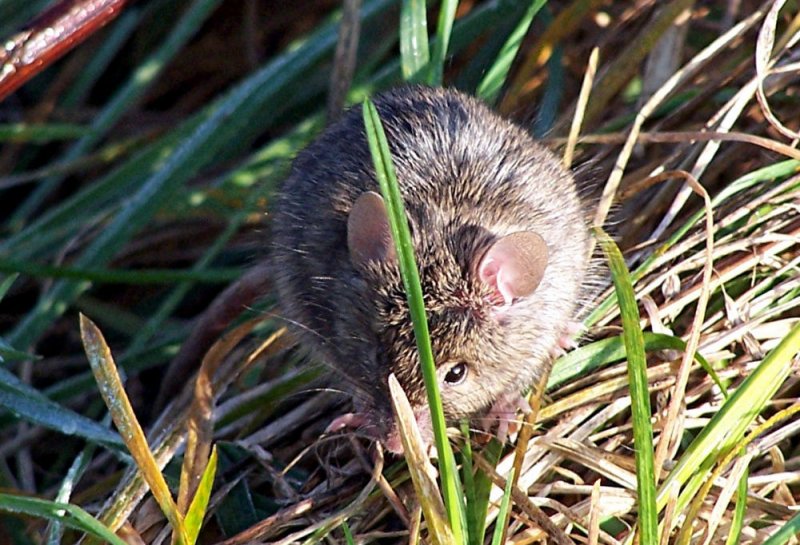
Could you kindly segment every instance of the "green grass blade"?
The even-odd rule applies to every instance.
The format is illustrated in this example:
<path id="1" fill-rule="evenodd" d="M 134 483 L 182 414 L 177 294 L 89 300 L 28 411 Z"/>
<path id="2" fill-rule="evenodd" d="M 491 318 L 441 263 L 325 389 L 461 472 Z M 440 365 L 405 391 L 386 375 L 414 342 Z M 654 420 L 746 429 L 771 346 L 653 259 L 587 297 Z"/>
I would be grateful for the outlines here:
<path id="1" fill-rule="evenodd" d="M 13 255 L 16 261 L 34 257 L 40 258 L 64 239 L 93 220 L 95 214 L 101 213 L 108 208 L 111 202 L 121 200 L 135 191 L 147 176 L 161 167 L 175 147 L 194 130 L 210 113 L 203 112 L 171 133 L 143 149 L 128 161 L 85 189 L 68 198 L 64 202 L 45 212 L 22 231 L 0 242 L 0 252 L 4 255 Z M 96 211 L 87 218 L 86 210 Z"/>
<path id="2" fill-rule="evenodd" d="M 453 25 L 458 4 L 458 0 L 443 0 L 441 3 L 437 27 L 437 38 L 433 43 L 433 51 L 429 66 L 427 84 L 434 86 L 442 86 L 444 67 L 447 56 Z"/>
<path id="3" fill-rule="evenodd" d="M 485 541 L 486 523 L 490 497 L 493 484 L 490 477 L 478 467 L 477 472 L 473 459 L 473 453 L 470 440 L 469 421 L 465 419 L 461 423 L 461 430 L 465 443 L 461 453 L 463 486 L 466 503 L 465 509 L 468 544 L 473 545 L 482 545 Z M 480 454 L 491 467 L 496 467 L 503 452 L 503 445 L 493 437 L 488 444 L 481 450 Z"/>
<path id="4" fill-rule="evenodd" d="M 352 533 L 346 521 L 342 523 L 342 530 L 344 534 L 347 545 L 355 545 L 355 541 L 353 537 Z"/>
<path id="5" fill-rule="evenodd" d="M 761 543 L 761 545 L 785 545 L 793 542 L 793 538 L 800 534 L 800 512 L 794 516 L 782 527 L 777 532 Z"/>
<path id="6" fill-rule="evenodd" d="M 100 284 L 113 284 L 118 283 L 132 285 L 167 284 L 188 281 L 200 283 L 222 284 L 227 283 L 238 278 L 242 272 L 240 268 L 225 268 L 210 270 L 194 271 L 165 269 L 115 270 L 82 268 L 42 265 L 7 259 L 0 257 L 0 272 L 10 272 L 21 273 L 34 278 L 54 278 L 87 281 Z"/>
<path id="7" fill-rule="evenodd" d="M 515 18 L 520 11 L 515 2 L 494 1 L 475 6 L 469 13 L 454 22 L 448 53 L 452 55 L 463 51 L 487 32 L 494 32 L 510 19 Z M 348 98 L 354 102 L 361 102 L 371 91 L 395 84 L 402 76 L 402 59 L 395 59 L 385 65 L 374 77 L 370 78 L 369 83 L 355 88 Z"/>
<path id="8" fill-rule="evenodd" d="M 19 31 L 21 27 L 45 8 L 50 0 L 6 0 L 0 3 L 0 31 L 4 37 L 8 37 L 15 32 Z"/>
<path id="9" fill-rule="evenodd" d="M 493 484 L 490 476 L 479 469 L 474 479 L 475 485 L 475 500 L 473 505 L 468 507 L 467 514 L 475 520 L 470 527 L 470 531 L 469 536 L 471 544 L 478 545 L 485 543 L 486 521 Z M 492 467 L 496 467 L 500 460 L 503 450 L 503 445 L 493 437 L 489 444 L 485 447 L 481 453 L 484 458 Z"/>
<path id="10" fill-rule="evenodd" d="M 75 82 L 64 95 L 61 104 L 61 108 L 71 108 L 80 104 L 93 86 L 104 72 L 122 47 L 137 27 L 141 16 L 141 10 L 134 6 L 129 6 L 110 26 L 106 35 L 103 40 L 102 47 L 98 49 L 81 71 Z"/>
<path id="11" fill-rule="evenodd" d="M 800 534 L 800 513 L 798 513 L 794 516 L 776 532 L 770 536 L 765 540 L 761 542 L 761 545 L 785 545 L 788 543 L 794 543 L 791 539 Z"/>
<path id="12" fill-rule="evenodd" d="M 797 324 L 781 342 L 741 384 L 688 447 L 661 486 L 658 496 L 659 507 L 663 507 L 667 498 L 667 491 L 676 482 L 682 485 L 692 479 L 692 484 L 685 486 L 678 503 L 678 509 L 684 508 L 705 478 L 705 474 L 719 454 L 732 447 L 741 439 L 748 428 L 787 378 L 791 370 L 793 356 L 800 352 L 800 324 Z"/>
<path id="13" fill-rule="evenodd" d="M 126 189 L 132 197 L 125 199 L 123 207 L 115 216 L 113 221 L 73 263 L 80 267 L 97 267 L 107 262 L 139 229 L 143 228 L 159 208 L 159 203 L 168 202 L 177 188 L 217 157 L 241 149 L 263 132 L 262 120 L 272 119 L 292 102 L 293 90 L 291 83 L 314 68 L 326 55 L 330 54 L 336 42 L 336 28 L 334 24 L 327 24 L 300 46 L 270 63 L 206 109 L 200 117 L 190 119 L 180 131 L 189 135 L 182 139 L 177 133 L 168 135 L 174 145 L 148 148 L 146 164 L 127 165 L 129 172 L 141 186 L 137 190 Z M 20 321 L 9 337 L 9 341 L 16 346 L 29 346 L 38 339 L 54 320 L 63 313 L 72 301 L 89 288 L 89 282 L 57 282 L 40 299 L 35 309 Z M 362 16 L 366 22 L 391 5 L 390 0 L 374 0 L 363 5 Z M 22 236 L 2 246 L 4 252 L 11 246 L 28 248 Z M 116 172 L 116 181 L 123 185 L 130 182 Z M 61 209 L 61 219 L 68 222 L 71 218 Z M 95 207 L 97 203 L 87 200 L 83 206 Z M 119 192 L 119 188 L 115 187 L 105 191 Z M 170 156 L 163 160 L 163 154 L 171 152 Z"/>
<path id="14" fill-rule="evenodd" d="M 273 179 L 280 179 L 288 165 L 287 159 L 294 154 L 301 145 L 308 141 L 315 132 L 320 128 L 322 116 L 317 115 L 302 123 L 287 135 L 274 141 L 258 152 L 243 166 L 227 174 L 221 183 L 229 182 L 238 185 L 248 184 L 252 187 L 241 210 L 237 211 L 230 219 L 224 230 L 204 252 L 202 257 L 192 266 L 191 274 L 200 275 L 210 271 L 206 269 L 223 250 L 230 239 L 235 235 L 239 228 L 258 205 L 259 200 L 263 198 L 263 191 L 255 189 L 256 180 Z M 132 353 L 146 346 L 147 342 L 162 329 L 162 324 L 167 320 L 193 287 L 194 283 L 187 279 L 174 287 L 166 295 L 156 311 L 149 316 L 144 326 L 139 329 L 126 350 L 125 355 Z M 241 277 L 241 271 L 236 275 Z"/>
<path id="15" fill-rule="evenodd" d="M 532 130 L 535 138 L 543 138 L 550 134 L 557 119 L 557 113 L 560 109 L 560 105 L 564 95 L 565 85 L 565 72 L 563 64 L 563 45 L 556 45 L 553 49 L 552 53 L 546 64 L 548 76 L 544 91 L 538 105 L 538 110 L 535 117 Z"/>
<path id="16" fill-rule="evenodd" d="M 504 493 L 499 510 L 493 535 L 492 545 L 500 545 L 503 538 L 505 526 L 508 522 L 509 509 L 511 493 L 514 480 L 514 468 L 512 468 L 508 476 Z"/>
<path id="17" fill-rule="evenodd" d="M 547 388 L 551 389 L 595 368 L 615 362 L 624 360 L 626 356 L 626 350 L 623 337 L 618 336 L 604 339 L 581 346 L 558 359 L 549 378 Z M 643 332 L 644 346 L 646 352 L 665 350 L 685 350 L 687 344 L 680 338 L 670 335 L 647 332 Z M 728 395 L 725 387 L 716 372 L 702 355 L 695 353 L 694 359 L 701 365 L 720 389 L 724 397 Z"/>
<path id="18" fill-rule="evenodd" d="M 44 143 L 61 140 L 69 140 L 79 138 L 87 133 L 89 129 L 85 126 L 74 124 L 38 124 L 34 125 L 25 123 L 15 123 L 13 124 L 0 124 L 0 142 L 7 142 Z"/>
<path id="19" fill-rule="evenodd" d="M 62 481 L 54 501 L 60 503 L 68 503 L 74 489 L 80 479 L 84 474 L 90 463 L 93 455 L 96 449 L 95 445 L 89 444 L 83 449 L 73 461 Z M 63 524 L 59 521 L 55 521 L 49 526 L 47 541 L 50 545 L 60 545 L 63 533 Z M 110 424 L 110 419 L 108 416 L 105 423 Z"/>
<path id="20" fill-rule="evenodd" d="M 400 46 L 403 80 L 412 83 L 420 83 L 424 81 L 425 72 L 430 60 L 428 38 L 426 6 L 425 0 L 404 0 L 401 7 L 400 24 Z"/>
<path id="21" fill-rule="evenodd" d="M 749 469 L 746 467 L 739 481 L 737 489 L 735 507 L 732 519 L 730 525 L 730 531 L 725 543 L 725 545 L 736 545 L 740 542 L 740 538 L 745 516 L 747 501 Z"/>
<path id="22" fill-rule="evenodd" d="M 7 361 L 25 361 L 39 359 L 39 356 L 15 349 L 2 338 L 0 338 L 0 363 Z"/>
<path id="23" fill-rule="evenodd" d="M 188 509 L 184 520 L 188 541 L 188 545 L 193 545 L 197 540 L 203 522 L 210 498 L 216 472 L 218 459 L 216 446 L 213 446 L 208 462 L 204 471 L 197 489 Z"/>
<path id="24" fill-rule="evenodd" d="M 503 46 L 493 65 L 489 68 L 476 91 L 477 96 L 489 103 L 494 103 L 501 89 L 505 82 L 514 59 L 534 17 L 545 4 L 547 0 L 533 0 L 530 6 Z"/>
<path id="25" fill-rule="evenodd" d="M 328 24 L 312 35 L 297 48 L 275 59 L 228 93 L 185 121 L 176 129 L 144 149 L 134 157 L 105 177 L 45 213 L 18 234 L 0 242 L 0 252 L 21 259 L 29 257 L 40 258 L 76 231 L 86 227 L 85 210 L 94 210 L 101 214 L 112 204 L 126 199 L 151 176 L 162 169 L 180 144 L 191 139 L 210 118 L 223 112 L 223 120 L 212 134 L 212 144 L 207 144 L 207 150 L 200 149 L 189 163 L 197 170 L 207 165 L 217 154 L 231 154 L 246 147 L 248 143 L 260 135 L 275 117 L 293 104 L 297 94 L 291 86 L 292 82 L 314 68 L 333 48 L 336 42 L 336 26 Z M 362 13 L 365 23 L 381 14 L 392 2 L 388 0 L 375 0 L 365 3 Z"/>
<path id="26" fill-rule="evenodd" d="M 15 273 L 10 274 L 0 282 L 0 301 L 2 301 L 5 296 L 10 288 L 16 280 L 19 275 Z"/>
<path id="27" fill-rule="evenodd" d="M 472 447 L 470 438 L 469 419 L 462 419 L 460 423 L 461 432 L 464 439 L 464 444 L 460 453 L 461 467 L 461 480 L 463 487 L 465 504 L 466 526 L 468 542 L 471 545 L 476 543 L 475 537 L 478 533 L 480 522 L 477 518 L 476 506 L 477 502 L 474 474 L 473 455 Z"/>
<path id="28" fill-rule="evenodd" d="M 36 498 L 0 493 L 0 510 L 8 512 L 28 515 L 58 522 L 75 529 L 92 535 L 104 540 L 113 545 L 127 545 L 125 541 L 120 538 L 112 531 L 81 508 L 71 504 L 54 502 Z"/>
<path id="29" fill-rule="evenodd" d="M 88 441 L 118 448 L 123 446 L 120 436 L 98 423 L 74 411 L 47 398 L 37 390 L 22 381 L 4 368 L 0 368 L 0 406 L 10 411 L 19 418 L 24 420 L 67 435 L 78 436 Z"/>
<path id="30" fill-rule="evenodd" d="M 454 456 L 447 437 L 441 398 L 436 377 L 436 370 L 429 335 L 421 286 L 402 196 L 399 190 L 388 144 L 377 110 L 369 100 L 363 103 L 363 113 L 367 136 L 380 188 L 386 203 L 393 239 L 397 247 L 400 269 L 407 295 L 431 413 L 436 447 L 439 455 L 441 480 L 445 503 L 452 532 L 458 543 L 464 543 L 463 521 L 465 517 L 462 496 L 459 485 Z"/>
<path id="31" fill-rule="evenodd" d="M 622 254 L 611 238 L 598 228 L 595 232 L 608 261 L 618 300 L 623 327 L 623 336 L 628 362 L 628 372 L 632 402 L 633 429 L 635 453 L 639 515 L 640 542 L 644 545 L 654 545 L 658 543 L 658 513 L 656 505 L 656 497 L 652 425 L 643 334 L 640 325 L 640 318 L 630 275 L 625 264 Z"/>

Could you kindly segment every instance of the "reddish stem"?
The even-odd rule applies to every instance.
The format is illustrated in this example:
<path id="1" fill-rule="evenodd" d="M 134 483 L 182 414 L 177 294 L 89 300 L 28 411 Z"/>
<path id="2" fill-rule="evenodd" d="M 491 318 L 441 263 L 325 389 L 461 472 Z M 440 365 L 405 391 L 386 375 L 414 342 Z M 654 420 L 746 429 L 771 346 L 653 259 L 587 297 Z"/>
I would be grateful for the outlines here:
<path id="1" fill-rule="evenodd" d="M 128 0 L 59 0 L 31 21 L 24 30 L 5 41 L 0 53 L 0 100 L 2 100 L 43 69 L 94 33 L 118 15 Z"/>

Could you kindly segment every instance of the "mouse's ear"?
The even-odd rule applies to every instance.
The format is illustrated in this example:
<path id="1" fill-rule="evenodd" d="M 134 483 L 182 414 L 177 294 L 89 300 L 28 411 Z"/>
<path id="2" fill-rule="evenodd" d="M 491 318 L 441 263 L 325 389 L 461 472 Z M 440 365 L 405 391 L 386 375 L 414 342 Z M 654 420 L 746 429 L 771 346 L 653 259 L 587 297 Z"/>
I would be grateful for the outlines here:
<path id="1" fill-rule="evenodd" d="M 347 229 L 347 242 L 352 264 L 358 268 L 363 267 L 368 261 L 390 261 L 396 259 L 396 252 L 392 237 L 386 208 L 382 197 L 377 193 L 371 191 L 363 194 L 355 201 L 348 218 Z"/>
<path id="2" fill-rule="evenodd" d="M 502 298 L 505 304 L 510 304 L 514 299 L 527 296 L 533 293 L 543 278 L 548 261 L 548 252 L 546 243 L 541 236 L 532 232 L 517 232 L 503 237 L 494 242 L 482 258 L 477 269 L 479 278 L 491 287 L 498 296 Z"/>

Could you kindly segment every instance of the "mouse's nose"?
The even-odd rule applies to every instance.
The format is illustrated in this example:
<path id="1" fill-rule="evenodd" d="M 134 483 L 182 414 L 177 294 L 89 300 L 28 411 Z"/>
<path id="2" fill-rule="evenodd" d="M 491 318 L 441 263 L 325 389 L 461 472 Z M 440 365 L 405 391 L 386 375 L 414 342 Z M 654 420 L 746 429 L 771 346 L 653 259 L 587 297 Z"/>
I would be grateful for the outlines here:
<path id="1" fill-rule="evenodd" d="M 421 436 L 423 449 L 429 453 L 434 441 L 432 423 L 429 410 L 427 406 L 414 408 L 415 419 Z M 382 434 L 381 442 L 386 450 L 399 455 L 403 454 L 404 450 L 398 426 L 393 417 L 388 423 L 388 430 Z"/>

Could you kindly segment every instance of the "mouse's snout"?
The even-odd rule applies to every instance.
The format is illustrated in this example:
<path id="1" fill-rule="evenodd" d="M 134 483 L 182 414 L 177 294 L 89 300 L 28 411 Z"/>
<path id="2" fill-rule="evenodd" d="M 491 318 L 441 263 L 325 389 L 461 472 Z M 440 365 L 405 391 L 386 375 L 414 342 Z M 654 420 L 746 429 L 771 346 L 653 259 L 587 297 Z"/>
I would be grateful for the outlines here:
<path id="1" fill-rule="evenodd" d="M 338 431 L 345 428 L 354 428 L 380 442 L 387 451 L 397 455 L 402 455 L 404 451 L 397 422 L 392 412 L 390 399 L 387 392 L 386 397 L 367 404 L 357 404 L 355 413 L 344 415 L 336 418 L 328 427 L 328 431 Z M 428 407 L 424 405 L 413 408 L 415 419 L 421 435 L 423 446 L 426 450 L 433 444 L 433 436 L 431 416 Z"/>
<path id="2" fill-rule="evenodd" d="M 420 432 L 424 451 L 428 451 L 433 442 L 433 437 L 432 422 L 428 406 L 414 409 L 415 418 Z M 398 455 L 402 455 L 404 450 L 398 426 L 396 420 L 392 418 L 386 433 L 379 439 L 386 450 Z"/>

